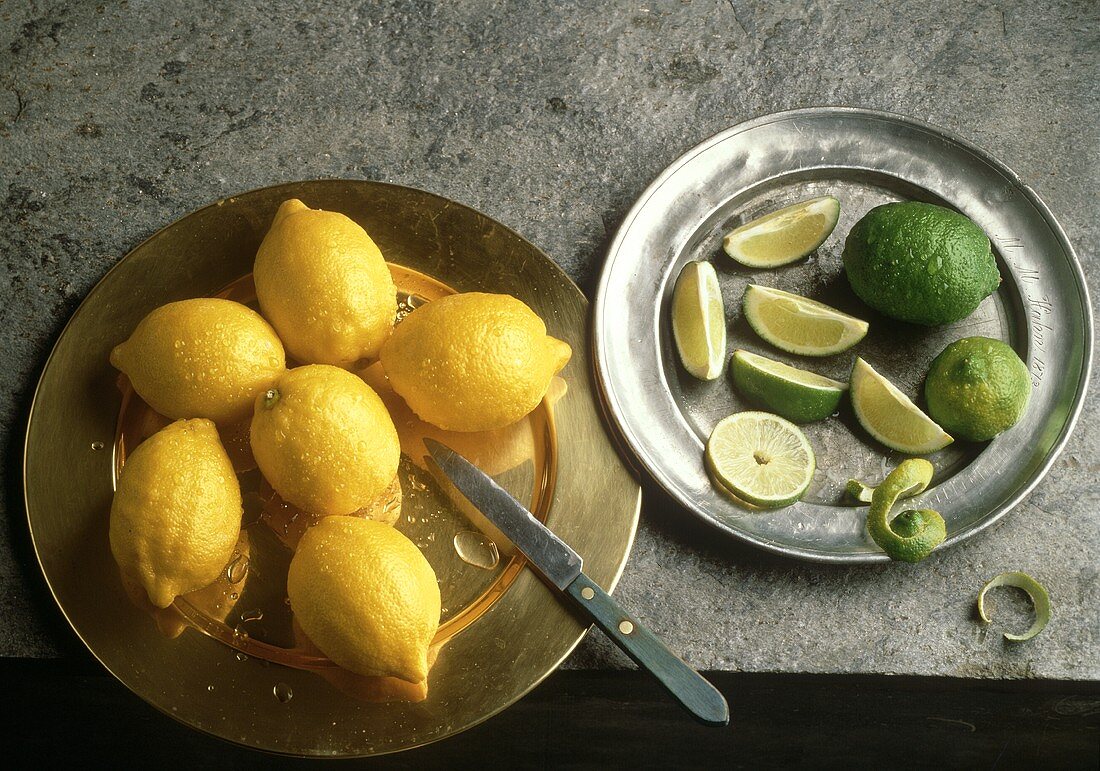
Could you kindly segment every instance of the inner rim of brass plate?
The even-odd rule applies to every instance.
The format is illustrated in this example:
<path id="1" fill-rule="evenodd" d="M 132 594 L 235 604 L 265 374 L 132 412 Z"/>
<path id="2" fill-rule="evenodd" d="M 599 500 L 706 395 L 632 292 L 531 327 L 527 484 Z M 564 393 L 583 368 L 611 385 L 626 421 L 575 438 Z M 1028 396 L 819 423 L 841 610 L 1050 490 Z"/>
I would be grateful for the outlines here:
<path id="1" fill-rule="evenodd" d="M 379 364 L 366 362 L 357 372 L 384 398 L 403 445 L 398 477 L 401 491 L 392 491 L 374 509 L 402 508 L 396 526 L 420 547 L 440 578 L 443 614 L 432 646 L 437 649 L 484 614 L 509 588 L 523 568 L 524 558 L 493 532 L 493 528 L 448 491 L 446 484 L 424 459 L 423 437 L 431 436 L 464 454 L 528 505 L 537 518 L 544 521 L 551 502 L 557 470 L 557 452 L 552 403 L 564 393 L 564 382 L 556 378 L 542 404 L 526 418 L 511 426 L 492 431 L 463 434 L 443 431 L 420 421 L 388 386 Z M 166 613 L 242 653 L 293 668 L 314 670 L 338 667 L 306 641 L 295 624 L 285 591 L 286 570 L 298 538 L 315 519 L 282 501 L 258 473 L 248 445 L 247 420 L 235 426 L 219 426 L 221 438 L 236 468 L 245 504 L 241 539 L 221 578 L 212 586 L 180 597 Z M 150 409 L 122 376 L 119 381 L 122 398 L 114 445 L 114 484 L 130 449 L 171 421 Z M 389 267 L 398 291 L 398 322 L 413 309 L 456 290 L 416 270 L 390 263 Z M 257 308 L 253 279 L 248 273 L 214 295 Z M 161 623 L 163 610 L 153 613 Z"/>

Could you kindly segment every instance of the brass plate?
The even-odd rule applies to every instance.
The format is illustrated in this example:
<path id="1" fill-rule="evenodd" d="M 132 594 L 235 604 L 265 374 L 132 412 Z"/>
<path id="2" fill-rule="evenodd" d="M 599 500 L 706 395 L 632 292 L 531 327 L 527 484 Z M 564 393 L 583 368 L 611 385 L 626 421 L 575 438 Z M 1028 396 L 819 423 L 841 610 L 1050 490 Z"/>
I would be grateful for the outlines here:
<path id="1" fill-rule="evenodd" d="M 350 697 L 313 671 L 273 664 L 190 628 L 174 640 L 159 633 L 151 618 L 128 601 L 109 550 L 107 530 L 114 475 L 122 454 L 119 418 L 123 397 L 107 355 L 151 309 L 169 301 L 218 293 L 249 273 L 254 254 L 280 202 L 296 196 L 311 206 L 343 212 L 363 224 L 400 275 L 425 274 L 458 291 L 477 290 L 515 294 L 545 319 L 550 333 L 570 343 L 574 357 L 562 373 L 564 392 L 550 411 L 545 405 L 531 419 L 532 437 L 547 453 L 497 477 L 544 516 L 550 527 L 582 555 L 587 573 L 602 586 L 613 589 L 627 558 L 637 523 L 641 492 L 604 432 L 592 388 L 586 330 L 587 305 L 581 293 L 550 259 L 510 229 L 465 206 L 419 190 L 374 182 L 327 180 L 280 185 L 235 196 L 202 209 L 161 230 L 119 262 L 89 294 L 65 328 L 45 366 L 31 410 L 24 461 L 25 498 L 31 536 L 43 573 L 64 615 L 88 648 L 122 683 L 158 709 L 188 725 L 239 744 L 280 753 L 325 756 L 362 756 L 398 751 L 432 742 L 473 726 L 512 704 L 550 674 L 581 640 L 588 626 L 516 559 L 505 554 L 492 572 L 468 565 L 436 544 L 425 550 L 440 576 L 461 586 L 436 639 L 442 650 L 430 674 L 427 698 L 419 703 L 372 703 Z M 408 495 L 400 526 L 414 538 L 433 534 L 422 520 L 429 496 Z M 247 582 L 225 623 L 248 612 L 253 586 L 278 587 L 269 570 L 264 581 Z M 405 455 L 402 472 L 415 476 L 415 464 Z"/>

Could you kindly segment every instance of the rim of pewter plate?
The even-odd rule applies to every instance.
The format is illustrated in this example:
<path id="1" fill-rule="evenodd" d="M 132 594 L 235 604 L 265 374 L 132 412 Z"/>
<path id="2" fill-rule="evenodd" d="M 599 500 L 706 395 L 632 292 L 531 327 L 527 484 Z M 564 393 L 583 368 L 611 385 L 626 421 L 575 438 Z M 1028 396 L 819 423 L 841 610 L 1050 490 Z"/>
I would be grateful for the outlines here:
<path id="1" fill-rule="evenodd" d="M 916 181 L 876 159 L 865 164 L 830 162 L 831 149 L 809 144 L 815 154 L 811 162 L 752 169 L 758 176 L 739 179 L 752 164 L 754 150 L 769 141 L 808 142 L 805 136 L 837 127 L 859 127 L 873 137 L 889 134 L 896 144 L 920 138 L 925 153 L 970 160 L 1000 184 L 1000 196 L 1032 218 L 1022 230 L 1032 229 L 1057 246 L 1057 254 L 1042 252 L 1028 257 L 1027 267 L 1008 262 L 1009 252 L 1022 244 L 992 237 L 1002 274 L 1007 267 L 1015 296 L 1027 351 L 1020 353 L 1036 378 L 1037 334 L 1050 340 L 1063 329 L 1048 326 L 1053 307 L 1044 296 L 1029 298 L 1027 288 L 1045 280 L 1034 268 L 1056 264 L 1070 286 L 1057 287 L 1072 307 L 1062 310 L 1076 319 L 1073 348 L 1060 347 L 1056 367 L 1067 363 L 1075 369 L 1071 397 L 1054 404 L 1058 414 L 1035 415 L 1036 397 L 1023 419 L 1033 430 L 1030 436 L 1011 431 L 985 447 L 966 468 L 922 496 L 921 505 L 940 509 L 948 520 L 950 534 L 940 549 L 964 541 L 996 523 L 1042 481 L 1069 438 L 1083 406 L 1092 362 L 1093 321 L 1087 286 L 1078 258 L 1064 231 L 1042 199 L 1006 165 L 972 143 L 932 124 L 887 112 L 848 107 L 816 107 L 779 112 L 752 119 L 715 134 L 681 155 L 654 179 L 627 213 L 609 248 L 593 307 L 594 372 L 607 416 L 622 447 L 670 496 L 695 516 L 733 536 L 771 552 L 795 558 L 828 563 L 870 563 L 890 561 L 867 537 L 826 550 L 796 537 L 764 537 L 738 524 L 747 517 L 777 517 L 777 512 L 750 512 L 717 493 L 703 469 L 702 441 L 680 410 L 666 376 L 667 344 L 662 354 L 662 323 L 670 286 L 691 247 L 690 238 L 721 220 L 720 210 L 766 186 L 794 178 L 838 179 L 837 174 L 865 174 L 951 201 L 957 179 L 940 177 L 940 190 L 923 179 Z M 1013 470 L 1004 466 L 1041 437 L 1048 448 L 991 507 L 966 495 L 976 484 Z M 926 174 L 945 161 L 919 156 L 902 147 L 897 155 Z M 811 516 L 837 508 L 799 501 L 778 516 Z M 949 499 L 970 517 L 970 524 L 952 532 Z M 1071 374 L 1043 369 L 1037 375 L 1046 384 Z M 1042 434 L 1052 420 L 1058 425 L 1054 438 Z M 717 180 L 723 192 L 711 194 L 706 183 Z M 837 153 L 856 153 L 854 140 Z M 793 162 L 798 147 L 787 152 L 787 163 Z"/>

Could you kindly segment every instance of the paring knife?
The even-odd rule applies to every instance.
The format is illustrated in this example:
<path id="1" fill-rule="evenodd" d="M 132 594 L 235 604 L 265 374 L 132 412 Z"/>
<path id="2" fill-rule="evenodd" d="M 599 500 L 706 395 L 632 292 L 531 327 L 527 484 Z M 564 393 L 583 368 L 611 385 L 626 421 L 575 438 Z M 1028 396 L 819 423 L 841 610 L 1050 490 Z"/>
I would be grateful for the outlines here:
<path id="1" fill-rule="evenodd" d="M 641 624 L 622 610 L 614 600 L 582 572 L 582 558 L 540 522 L 520 503 L 490 477 L 457 453 L 439 442 L 425 437 L 424 442 L 437 465 L 467 499 L 501 530 L 526 557 L 544 579 L 574 599 L 582 610 L 594 620 L 601 630 L 641 667 L 647 670 L 697 719 L 707 725 L 728 726 L 729 714 L 727 702 L 718 690 L 671 651 Z"/>

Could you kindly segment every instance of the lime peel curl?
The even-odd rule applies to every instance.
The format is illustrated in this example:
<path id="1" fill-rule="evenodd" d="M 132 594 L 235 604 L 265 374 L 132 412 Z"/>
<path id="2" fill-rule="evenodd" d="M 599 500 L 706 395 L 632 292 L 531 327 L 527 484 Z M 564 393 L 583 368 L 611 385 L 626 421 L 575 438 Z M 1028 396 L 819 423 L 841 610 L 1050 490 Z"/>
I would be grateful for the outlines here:
<path id="1" fill-rule="evenodd" d="M 846 486 L 845 491 L 850 498 L 856 502 L 864 504 L 871 504 L 873 493 L 875 488 L 855 479 L 849 479 Z"/>
<path id="2" fill-rule="evenodd" d="M 867 529 L 872 538 L 891 559 L 914 563 L 923 560 L 946 538 L 946 524 L 938 512 L 928 509 L 906 510 L 891 522 L 889 518 L 890 511 L 898 499 L 918 495 L 926 489 L 932 478 L 933 465 L 925 459 L 913 458 L 900 463 L 873 492 L 867 519 Z"/>
<path id="3" fill-rule="evenodd" d="M 1004 638 L 1015 643 L 1029 640 L 1041 632 L 1049 622 L 1050 614 L 1050 602 L 1049 595 L 1045 587 L 1033 577 L 1023 572 L 1006 572 L 996 576 L 984 584 L 978 595 L 977 601 L 978 613 L 983 623 L 987 624 L 991 623 L 991 618 L 985 610 L 984 599 L 988 589 L 1001 586 L 1009 586 L 1021 589 L 1028 595 L 1034 608 L 1036 617 L 1031 627 L 1024 634 L 1004 633 Z"/>

